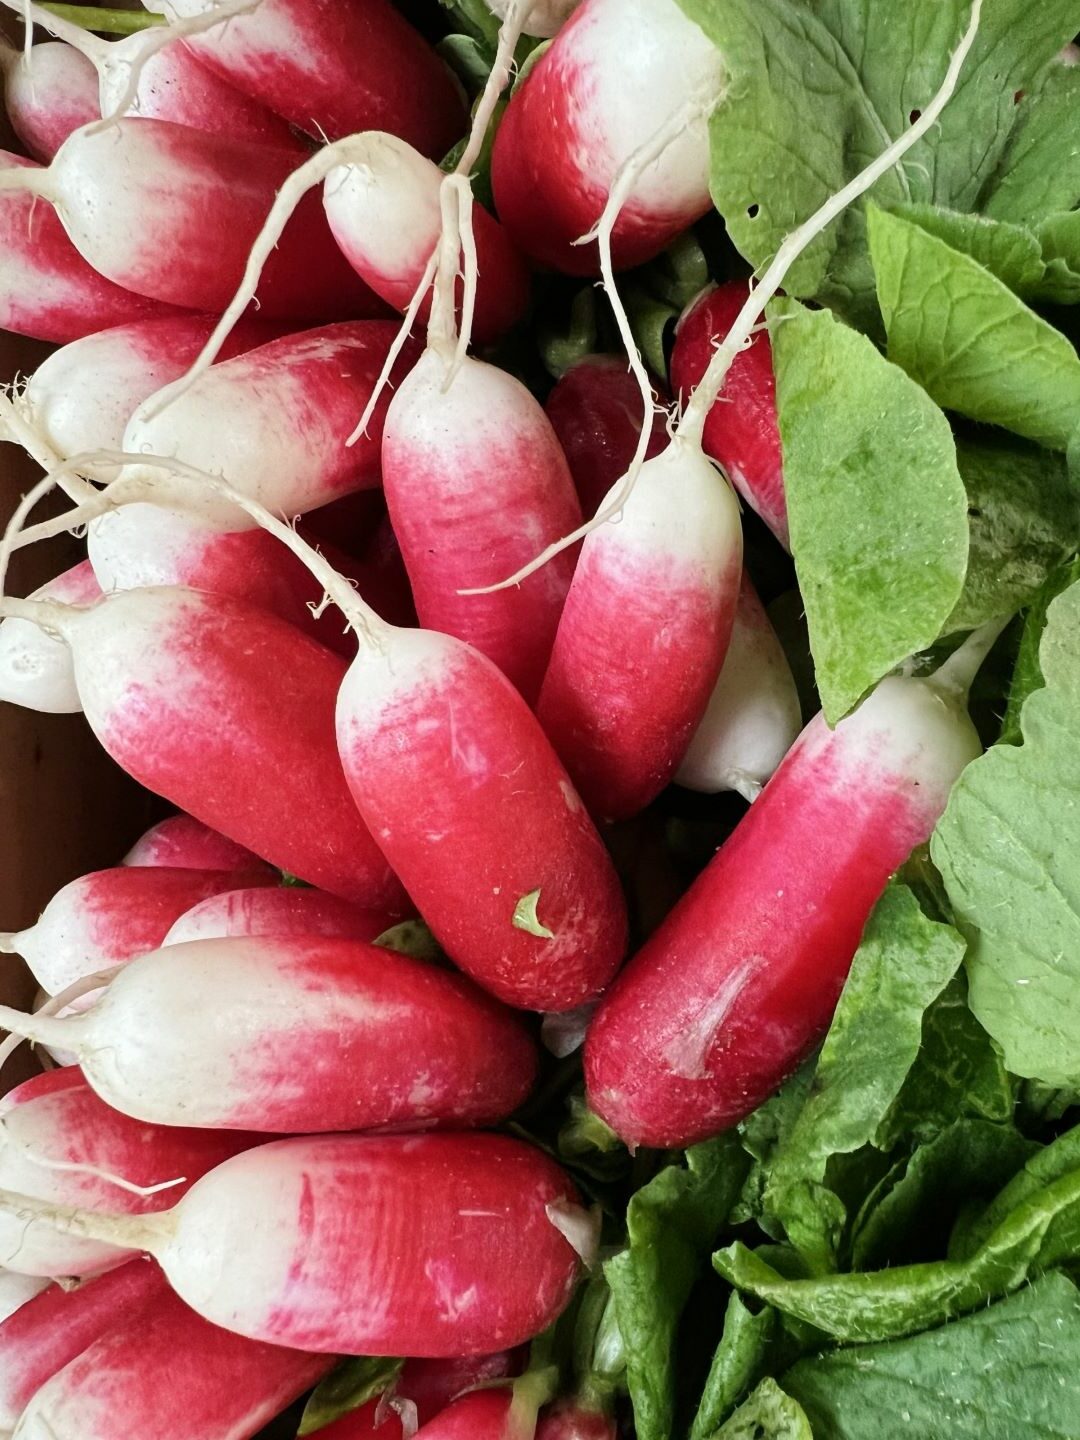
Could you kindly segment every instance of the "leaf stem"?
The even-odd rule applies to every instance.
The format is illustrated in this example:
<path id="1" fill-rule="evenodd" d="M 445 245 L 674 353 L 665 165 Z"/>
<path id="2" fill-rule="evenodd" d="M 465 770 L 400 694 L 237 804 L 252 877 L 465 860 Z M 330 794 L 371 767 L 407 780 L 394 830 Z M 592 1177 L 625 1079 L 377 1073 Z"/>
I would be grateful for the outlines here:
<path id="1" fill-rule="evenodd" d="M 163 16 L 140 11 L 132 11 L 100 7 L 53 3 L 48 0 L 42 0 L 41 8 L 83 29 L 93 32 L 124 36 L 167 24 Z"/>

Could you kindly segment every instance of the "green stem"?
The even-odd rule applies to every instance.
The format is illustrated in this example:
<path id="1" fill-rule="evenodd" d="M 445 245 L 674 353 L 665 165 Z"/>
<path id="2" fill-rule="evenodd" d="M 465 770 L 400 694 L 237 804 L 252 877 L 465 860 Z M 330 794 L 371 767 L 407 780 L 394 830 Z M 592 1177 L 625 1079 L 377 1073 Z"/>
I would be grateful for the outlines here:
<path id="1" fill-rule="evenodd" d="M 123 36 L 166 24 L 165 17 L 145 12 L 57 3 L 42 0 L 42 8 L 88 31 Z"/>

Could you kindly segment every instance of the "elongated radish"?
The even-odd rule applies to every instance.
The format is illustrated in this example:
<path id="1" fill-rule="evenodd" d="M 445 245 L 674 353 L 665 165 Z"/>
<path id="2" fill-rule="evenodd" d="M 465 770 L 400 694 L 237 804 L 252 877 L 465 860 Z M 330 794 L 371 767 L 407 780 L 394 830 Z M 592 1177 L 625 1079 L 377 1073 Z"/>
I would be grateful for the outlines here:
<path id="1" fill-rule="evenodd" d="M 9 1270 L 0 1270 L 0 1324 L 6 1321 L 49 1285 L 46 1277 L 27 1276 Z"/>
<path id="2" fill-rule="evenodd" d="M 625 1140 L 636 1144 L 683 1146 L 717 1133 L 740 1121 L 776 1088 L 825 1032 L 868 916 L 892 872 L 929 836 L 963 767 L 982 750 L 965 708 L 966 690 L 987 646 L 978 636 L 928 680 L 891 676 L 831 731 L 820 714 L 812 721 L 739 826 L 603 1001 L 587 1035 L 585 1056 L 589 1103 Z"/>
<path id="3" fill-rule="evenodd" d="M 91 873 L 66 884 L 52 898 L 34 925 L 22 931 L 0 935 L 0 950 L 21 955 L 42 987 L 52 996 L 85 977 L 159 947 L 174 922 L 200 901 L 243 885 L 253 886 L 274 884 L 273 872 L 256 870 L 242 875 L 236 871 L 181 868 L 121 866 Z"/>
<path id="4" fill-rule="evenodd" d="M 565 455 L 585 514 L 593 515 L 613 486 L 631 467 L 644 418 L 641 393 L 624 359 L 600 354 L 586 357 L 569 368 L 554 387 L 544 406 Z M 667 440 L 664 415 L 658 410 L 652 417 L 652 432 L 645 458 L 652 458 L 664 448 Z M 669 403 L 669 397 L 660 390 L 657 396 L 660 406 Z"/>
<path id="5" fill-rule="evenodd" d="M 169 1288 L 156 1264 L 136 1258 L 71 1290 L 53 1284 L 0 1326 L 0 1433 L 9 1434 L 40 1387 L 120 1321 L 132 1325 L 140 1322 L 148 1307 L 164 1298 Z"/>
<path id="6" fill-rule="evenodd" d="M 723 466 L 739 494 L 765 522 L 785 547 L 790 548 L 771 349 L 767 333 L 759 331 L 731 363 L 722 398 L 714 403 L 703 426 L 703 449 Z M 679 321 L 671 361 L 672 384 L 685 405 L 708 368 L 717 343 L 726 337 L 749 293 L 746 282 L 734 281 L 708 290 L 688 307 Z"/>
<path id="7" fill-rule="evenodd" d="M 449 151 L 467 125 L 460 90 L 442 61 L 388 0 L 363 0 L 362 4 L 325 5 L 321 0 L 265 0 L 251 12 L 185 41 L 206 66 L 316 138 L 333 140 L 362 130 L 381 129 L 403 137 L 425 154 L 437 158 Z M 171 18 L 206 15 L 214 0 L 155 0 L 146 7 Z"/>
<path id="8" fill-rule="evenodd" d="M 73 1066 L 30 1079 L 0 1099 L 0 1184 L 60 1207 L 74 1206 L 138 1216 L 162 1210 L 202 1175 L 252 1143 L 252 1137 L 169 1126 L 148 1126 L 120 1114 L 100 1100 Z M 7 1213 L 0 1215 L 0 1259 L 9 1268 L 33 1275 L 87 1275 L 119 1265 L 137 1247 L 77 1236 L 37 1219 L 22 1223 Z"/>
<path id="9" fill-rule="evenodd" d="M 651 259 L 709 209 L 707 109 L 721 97 L 724 75 L 723 56 L 673 0 L 585 0 L 561 29 L 512 98 L 495 139 L 492 176 L 498 215 L 518 245 L 537 260 L 572 274 L 596 273 L 596 245 L 574 246 L 600 218 L 620 168 L 661 129 L 678 119 L 688 96 L 701 98 L 701 114 L 684 120 L 659 159 L 638 178 L 613 232 L 612 247 L 616 268 L 625 268 Z"/>
<path id="10" fill-rule="evenodd" d="M 82 707 L 75 684 L 70 652 L 67 646 L 33 624 L 17 618 L 9 618 L 0 622 L 0 699 L 46 713 L 77 713 Z M 83 561 L 33 592 L 30 598 L 88 605 L 102 595 L 90 561 Z"/>
<path id="11" fill-rule="evenodd" d="M 73 131 L 100 118 L 97 76 L 92 64 L 72 46 L 54 41 L 35 45 L 28 51 L 16 51 L 0 39 L 0 76 L 3 82 L 3 98 L 12 129 L 29 154 L 46 164 Z"/>
<path id="12" fill-rule="evenodd" d="M 775 771 L 797 737 L 801 726 L 801 708 L 798 692 L 786 656 L 747 574 L 743 573 L 730 643 L 720 675 L 705 712 L 675 775 L 677 784 L 706 794 L 735 789 L 752 801 Z"/>
<path id="13" fill-rule="evenodd" d="M 124 118 L 105 131 L 90 125 L 72 133 L 45 170 L 0 170 L 0 188 L 26 191 L 52 203 L 77 252 L 101 275 L 146 297 L 193 309 L 220 311 L 231 297 L 242 274 L 246 257 L 280 186 L 298 162 L 295 153 L 163 121 Z M 263 273 L 259 291 L 260 313 L 267 317 L 337 318 L 377 314 L 382 306 L 356 275 L 334 244 L 316 196 L 299 207 Z M 111 324 L 135 317 L 117 314 Z M 87 331 L 73 328 L 65 339 Z"/>
<path id="14" fill-rule="evenodd" d="M 453 289 L 458 259 L 457 217 L 450 217 L 439 268 L 426 352 L 398 389 L 387 412 L 382 447 L 383 484 L 391 519 L 401 547 L 421 624 L 467 641 L 492 660 L 531 703 L 536 700 L 573 572 L 574 556 L 566 552 L 518 588 L 481 595 L 460 593 L 464 588 L 492 583 L 579 523 L 581 514 L 568 466 L 542 408 L 521 382 L 496 367 L 469 357 L 459 360 Z M 457 204 L 448 179 L 444 193 L 449 205 Z"/>
<path id="15" fill-rule="evenodd" d="M 526 1098 L 535 1075 L 536 1052 L 519 1020 L 459 976 L 357 940 L 265 935 L 194 941 L 141 955 L 116 976 L 88 1011 L 65 1017 L 21 1016 L 0 1007 L 0 1019 L 15 1031 L 74 1053 L 95 1093 L 121 1113 L 155 1124 L 283 1133 L 382 1128 L 411 1129 L 472 1126 L 504 1119 Z"/>
<path id="16" fill-rule="evenodd" d="M 390 1392 L 361 1406 L 315 1432 L 320 1440 L 410 1440 L 416 1426 L 425 1426 L 463 1392 L 520 1373 L 521 1351 L 502 1351 L 490 1356 L 478 1356 L 440 1360 L 407 1360 Z"/>
<path id="17" fill-rule="evenodd" d="M 274 936 L 329 937 L 372 942 L 395 924 L 398 918 L 391 911 L 363 909 L 317 889 L 280 887 L 271 889 L 234 889 L 199 902 L 174 922 L 161 944 L 167 946 L 198 940 L 248 936 Z"/>
<path id="18" fill-rule="evenodd" d="M 179 814 L 159 822 L 148 830 L 125 855 L 121 863 L 128 866 L 162 866 L 208 870 L 243 871 L 258 867 L 262 863 L 251 852 L 187 815 Z"/>
<path id="19" fill-rule="evenodd" d="M 0 1206 L 15 1219 L 48 1218 L 75 1234 L 107 1237 L 115 1244 L 144 1248 L 158 1260 L 177 1294 L 208 1320 L 251 1338 L 323 1352 L 444 1357 L 484 1354 L 522 1343 L 545 1329 L 566 1306 L 580 1272 L 581 1258 L 559 1228 L 579 1206 L 572 1182 L 548 1156 L 519 1141 L 492 1133 L 395 1137 L 335 1136 L 281 1140 L 234 1157 L 203 1178 L 172 1211 L 151 1218 L 63 1211 L 5 1190 L 0 1193 Z M 260 1223 L 250 1223 L 256 1205 Z"/>
<path id="20" fill-rule="evenodd" d="M 593 530 L 584 540 L 541 693 L 538 716 L 589 807 L 605 820 L 624 819 L 642 810 L 672 778 L 707 706 L 726 654 L 733 623 L 742 564 L 742 534 L 739 507 L 727 485 L 695 446 L 674 441 L 656 458 L 646 461 L 620 517 Z"/>
<path id="21" fill-rule="evenodd" d="M 163 587 L 114 593 L 88 609 L 65 608 L 52 602 L 4 600 L 3 611 L 36 621 L 66 641 L 73 651 L 76 682 L 88 721 L 109 755 L 139 782 L 271 863 L 357 904 L 394 907 L 405 904 L 403 891 L 361 820 L 344 781 L 334 742 L 334 706 L 346 663 L 284 621 L 243 602 L 182 589 Z"/>
<path id="22" fill-rule="evenodd" d="M 0 196 L 0 253 L 5 259 L 0 271 L 0 328 L 41 340 L 63 343 L 114 325 L 171 312 L 173 308 L 127 290 L 105 278 L 78 254 L 51 208 L 36 202 L 30 193 L 9 192 Z M 25 170 L 43 174 L 32 161 L 0 149 L 0 175 L 9 170 Z"/>
<path id="23" fill-rule="evenodd" d="M 263 1426 L 327 1373 L 333 1362 L 326 1357 L 243 1339 L 204 1321 L 175 1296 L 165 1292 L 135 1314 L 118 1311 L 115 1324 L 44 1384 L 31 1399 L 14 1433 L 18 1440 L 116 1440 L 117 1435 L 154 1437 L 158 1440 L 251 1440 Z"/>
<path id="24" fill-rule="evenodd" d="M 417 1432 L 418 1440 L 533 1440 L 535 1429 L 535 1412 L 530 1416 L 523 1416 L 518 1424 L 512 1423 L 513 1394 L 507 1387 L 470 1392 L 451 1403 Z"/>
<path id="25" fill-rule="evenodd" d="M 323 201 L 331 231 L 351 265 L 372 290 L 403 314 L 409 307 L 440 236 L 440 186 L 443 176 L 438 166 L 396 136 L 378 131 L 358 138 L 355 159 L 331 172 L 324 184 Z M 480 345 L 497 340 L 522 317 L 528 302 L 528 271 L 516 247 L 487 210 L 476 205 L 473 216 L 479 276 L 472 334 Z M 425 320 L 431 304 L 426 293 L 418 315 Z"/>

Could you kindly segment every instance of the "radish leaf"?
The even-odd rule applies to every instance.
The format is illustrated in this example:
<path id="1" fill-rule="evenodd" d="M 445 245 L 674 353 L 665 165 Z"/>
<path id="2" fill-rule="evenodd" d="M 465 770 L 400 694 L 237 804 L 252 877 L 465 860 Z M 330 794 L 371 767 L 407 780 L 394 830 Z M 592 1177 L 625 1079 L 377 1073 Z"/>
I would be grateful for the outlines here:
<path id="1" fill-rule="evenodd" d="M 807 1416 L 798 1403 L 770 1378 L 766 1378 L 723 1426 L 714 1433 L 713 1440 L 759 1440 L 763 1436 L 768 1436 L 770 1440 L 814 1440 Z"/>
<path id="2" fill-rule="evenodd" d="M 538 915 L 538 907 L 541 891 L 537 889 L 521 897 L 516 905 L 512 920 L 513 926 L 537 937 L 550 940 L 555 938 L 554 932 L 540 921 Z"/>
<path id="3" fill-rule="evenodd" d="M 775 1327 L 775 1312 L 768 1307 L 756 1313 L 749 1310 L 736 1291 L 728 1299 L 722 1338 L 714 1356 L 690 1434 L 690 1440 L 711 1440 L 716 1431 L 760 1376 Z"/>

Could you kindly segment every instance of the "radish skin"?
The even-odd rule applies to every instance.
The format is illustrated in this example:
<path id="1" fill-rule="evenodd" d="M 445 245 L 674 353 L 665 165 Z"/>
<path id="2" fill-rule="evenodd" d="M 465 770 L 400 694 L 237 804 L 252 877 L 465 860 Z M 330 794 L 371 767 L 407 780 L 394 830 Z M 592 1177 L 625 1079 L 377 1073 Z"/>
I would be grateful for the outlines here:
<path id="1" fill-rule="evenodd" d="M 202 870 L 247 871 L 259 868 L 263 863 L 250 851 L 214 831 L 188 815 L 178 814 L 159 822 L 148 830 L 125 855 L 120 864 L 131 866 L 164 866 Z"/>
<path id="2" fill-rule="evenodd" d="M 38 202 L 31 193 L 12 190 L 0 195 L 0 252 L 5 258 L 0 274 L 0 328 L 32 338 L 61 344 L 118 324 L 169 313 L 174 309 L 113 283 L 84 260 L 72 244 L 51 208 Z M 10 169 L 43 173 L 34 162 L 0 149 L 0 176 Z"/>
<path id="3" fill-rule="evenodd" d="M 535 260 L 570 274 L 595 274 L 598 260 L 596 245 L 574 246 L 599 220 L 621 167 L 664 126 L 671 124 L 689 96 L 702 96 L 702 114 L 684 124 L 658 161 L 639 176 L 613 230 L 612 247 L 615 268 L 627 268 L 649 260 L 709 210 L 707 108 L 721 97 L 724 75 L 723 56 L 673 0 L 585 0 L 561 29 L 511 99 L 495 140 L 492 175 L 497 212 L 514 241 Z"/>
<path id="4" fill-rule="evenodd" d="M 263 1426 L 329 1372 L 333 1362 L 329 1358 L 242 1339 L 204 1321 L 167 1291 L 134 1315 L 118 1310 L 114 1325 L 43 1385 L 27 1406 L 14 1433 L 18 1440 L 114 1440 L 119 1431 L 129 1436 L 153 1436 L 157 1440 L 251 1440 Z"/>
<path id="5" fill-rule="evenodd" d="M 244 884 L 250 886 L 274 884 L 273 872 L 257 870 L 242 876 L 236 871 L 121 866 L 88 874 L 65 885 L 55 894 L 33 926 L 19 932 L 0 935 L 0 951 L 20 954 L 45 992 L 54 996 L 83 978 L 159 947 L 173 923 L 200 901 Z"/>
<path id="6" fill-rule="evenodd" d="M 743 573 L 731 639 L 722 669 L 704 715 L 674 777 L 682 787 L 708 794 L 734 790 L 753 801 L 795 742 L 801 727 L 801 702 L 788 660 L 748 575 Z"/>
<path id="7" fill-rule="evenodd" d="M 252 1143 L 252 1136 L 169 1126 L 149 1126 L 120 1114 L 96 1096 L 76 1067 L 66 1067 L 32 1078 L 0 1099 L 0 1184 L 61 1208 L 70 1206 L 142 1216 L 167 1209 L 195 1180 Z M 6 1212 L 0 1215 L 0 1261 L 10 1269 L 33 1275 L 87 1275 L 119 1265 L 138 1247 L 75 1236 L 40 1219 L 19 1222 Z M 149 1194 L 123 1187 L 166 1187 Z"/>
<path id="8" fill-rule="evenodd" d="M 629 1144 L 682 1148 L 735 1125 L 771 1094 L 815 1045 L 827 1028 L 867 919 L 892 873 L 931 832 L 945 806 L 954 780 L 982 748 L 964 707 L 964 697 L 945 678 L 911 679 L 893 676 L 831 731 L 820 714 L 812 721 L 728 841 L 619 979 L 596 1013 L 585 1042 L 588 1104 Z"/>
<path id="9" fill-rule="evenodd" d="M 585 537 L 541 693 L 538 716 L 591 811 L 606 820 L 625 819 L 641 810 L 670 782 L 706 709 L 729 645 L 742 566 L 742 535 L 739 508 L 728 486 L 696 447 L 674 440 L 658 457 L 646 462 L 619 518 L 608 521 Z"/>
<path id="10" fill-rule="evenodd" d="M 590 1409 L 571 1400 L 552 1406 L 542 1414 L 537 1428 L 535 1440 L 616 1440 L 617 1428 L 614 1417 L 600 1410 Z"/>
<path id="11" fill-rule="evenodd" d="M 16 175 L 0 170 L 3 188 L 26 188 L 53 205 L 76 250 L 100 275 L 141 295 L 184 307 L 219 313 L 227 305 L 243 273 L 246 258 L 281 184 L 298 164 L 296 153 L 158 120 L 123 118 L 106 130 L 85 126 L 67 138 L 47 169 Z M 338 252 L 316 197 L 309 197 L 294 214 L 280 245 L 265 267 L 259 289 L 260 315 L 267 317 L 337 318 L 378 314 L 381 305 Z M 116 315 L 113 324 L 134 316 Z"/>
<path id="12" fill-rule="evenodd" d="M 549 1211 L 577 1204 L 575 1188 L 558 1166 L 541 1152 L 510 1138 L 491 1133 L 394 1137 L 340 1136 L 280 1140 L 233 1158 L 202 1179 L 173 1210 L 151 1218 L 64 1211 L 54 1221 L 72 1232 L 103 1236 L 148 1250 L 159 1261 L 175 1291 L 205 1319 L 253 1339 L 329 1353 L 445 1358 L 484 1354 L 523 1343 L 548 1327 L 567 1305 L 582 1261 L 550 1219 Z M 23 1223 L 51 1208 L 6 1190 L 0 1193 L 0 1207 Z M 258 1206 L 259 1225 L 251 1225 L 252 1206 Z"/>
<path id="13" fill-rule="evenodd" d="M 470 1392 L 452 1403 L 417 1431 L 417 1440 L 532 1440 L 535 1422 L 513 1425 L 510 1421 L 514 1395 L 508 1387 Z"/>
<path id="14" fill-rule="evenodd" d="M 317 936 L 372 942 L 397 923 L 398 917 L 389 911 L 362 909 L 329 894 L 315 889 L 281 887 L 269 889 L 237 889 L 202 900 L 177 919 L 161 942 L 162 947 L 194 941 L 247 936 Z"/>
<path id="15" fill-rule="evenodd" d="M 334 743 L 334 706 L 346 663 L 275 616 L 238 601 L 173 587 L 113 593 L 89 609 L 65 609 L 52 603 L 4 600 L 4 611 L 37 620 L 66 641 L 72 649 L 77 686 L 89 724 L 109 755 L 140 783 L 269 862 L 343 898 L 364 905 L 404 909 L 405 895 L 358 815 L 345 783 Z"/>
<path id="16" fill-rule="evenodd" d="M 390 134 L 371 132 L 350 163 L 332 171 L 323 184 L 323 202 L 330 228 L 348 262 L 372 290 L 400 312 L 407 312 L 440 236 L 440 186 L 444 177 L 438 166 L 403 141 Z M 479 345 L 495 342 L 523 316 L 529 299 L 529 274 L 522 257 L 500 224 L 479 204 L 473 210 L 479 277 L 473 335 Z M 430 311 L 430 295 L 426 293 L 418 314 L 423 321 Z"/>
<path id="17" fill-rule="evenodd" d="M 117 1323 L 140 1323 L 148 1308 L 169 1293 L 161 1271 L 151 1263 L 136 1258 L 71 1290 L 44 1282 L 47 1288 L 0 1327 L 0 1434 L 9 1434 L 39 1389 Z"/>
<path id="18" fill-rule="evenodd" d="M 0 699 L 40 712 L 57 714 L 78 713 L 82 708 L 75 682 L 70 652 L 67 646 L 28 621 L 12 617 L 0 621 Z M 36 590 L 29 598 L 80 605 L 93 603 L 102 593 L 90 561 L 83 561 Z"/>
<path id="19" fill-rule="evenodd" d="M 627 472 L 633 459 L 644 417 L 641 393 L 624 359 L 598 354 L 585 357 L 567 370 L 554 387 L 545 404 L 545 410 L 565 454 L 585 515 L 594 515 L 613 486 Z M 652 415 L 652 432 L 645 458 L 654 458 L 667 444 L 665 417 L 660 409 Z M 659 406 L 666 407 L 671 399 L 653 383 Z"/>
<path id="20" fill-rule="evenodd" d="M 426 155 L 440 157 L 449 151 L 467 126 L 460 89 L 443 62 L 388 0 L 364 0 L 363 5 L 326 5 L 320 0 L 264 0 L 251 14 L 238 16 L 185 42 L 207 67 L 317 139 L 334 140 L 363 130 L 382 129 L 403 137 Z M 172 19 L 204 15 L 212 9 L 213 0 L 156 0 L 145 7 Z"/>
<path id="21" fill-rule="evenodd" d="M 33 45 L 28 52 L 14 50 L 0 39 L 0 73 L 3 81 L 4 101 L 12 129 L 29 154 L 36 160 L 47 163 L 73 131 L 100 118 L 97 75 L 91 62 L 72 46 L 55 40 Z"/>
<path id="22" fill-rule="evenodd" d="M 786 550 L 790 545 L 771 349 L 768 335 L 762 329 L 733 359 L 721 397 L 713 404 L 703 427 L 704 452 L 723 466 L 738 493 L 766 523 Z M 710 289 L 690 305 L 679 320 L 671 362 L 672 383 L 684 406 L 709 366 L 717 342 L 726 337 L 749 293 L 745 282 L 735 281 Z"/>

